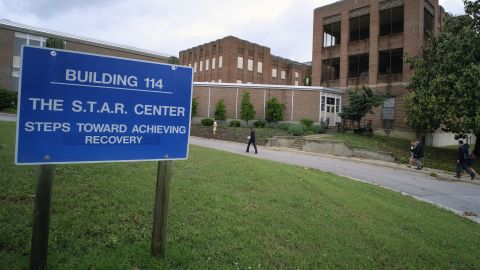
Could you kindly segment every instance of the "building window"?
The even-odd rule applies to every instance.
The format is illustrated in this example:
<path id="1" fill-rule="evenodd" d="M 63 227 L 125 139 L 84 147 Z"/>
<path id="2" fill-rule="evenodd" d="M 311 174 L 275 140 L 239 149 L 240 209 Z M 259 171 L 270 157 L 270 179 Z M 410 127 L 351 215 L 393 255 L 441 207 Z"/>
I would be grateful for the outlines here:
<path id="1" fill-rule="evenodd" d="M 361 40 L 369 39 L 370 25 L 370 14 L 369 14 L 357 17 L 355 17 L 350 19 L 350 42 Z"/>
<path id="2" fill-rule="evenodd" d="M 247 82 L 247 84 L 252 84 L 252 82 Z"/>
<path id="3" fill-rule="evenodd" d="M 425 7 L 424 12 L 424 36 L 425 40 L 429 38 L 433 35 L 434 27 L 434 15 L 432 15 Z"/>
<path id="4" fill-rule="evenodd" d="M 281 73 L 281 79 L 284 79 L 282 80 L 286 79 L 286 72 L 282 70 Z"/>
<path id="5" fill-rule="evenodd" d="M 193 65 L 194 73 L 197 71 L 197 62 L 194 62 L 194 67 Z"/>
<path id="6" fill-rule="evenodd" d="M 222 79 L 218 79 L 218 83 L 222 83 Z"/>
<path id="7" fill-rule="evenodd" d="M 324 112 L 325 110 L 325 101 L 326 97 L 324 96 L 322 96 L 321 99 L 321 111 Z"/>
<path id="8" fill-rule="evenodd" d="M 275 78 L 277 77 L 277 69 L 276 68 L 272 68 L 272 77 Z"/>
<path id="9" fill-rule="evenodd" d="M 359 54 L 361 55 L 357 55 L 349 56 L 349 73 L 348 77 L 351 78 L 366 76 L 368 76 L 369 66 L 369 54 Z"/>
<path id="10" fill-rule="evenodd" d="M 219 56 L 219 62 L 218 67 L 221 68 L 222 68 L 223 64 L 223 56 Z M 222 48 L 221 46 L 220 48 Z"/>
<path id="11" fill-rule="evenodd" d="M 327 47 L 334 46 L 340 44 L 341 30 L 341 24 L 340 22 L 337 22 L 329 24 L 323 26 L 324 35 L 323 36 L 323 47 Z"/>
<path id="12" fill-rule="evenodd" d="M 27 45 L 41 47 L 46 47 L 46 39 L 47 38 L 28 34 L 19 33 L 15 33 L 14 44 L 14 51 L 12 67 L 12 91 L 18 92 L 19 88 L 19 77 L 21 61 L 21 51 L 22 45 Z"/>
<path id="13" fill-rule="evenodd" d="M 247 70 L 249 71 L 253 71 L 253 59 L 247 59 Z"/>
<path id="14" fill-rule="evenodd" d="M 394 49 L 390 50 L 382 51 L 379 52 L 379 75 L 399 74 L 403 73 L 403 48 L 398 48 L 400 49 Z"/>
<path id="15" fill-rule="evenodd" d="M 242 84 L 242 80 L 236 80 L 237 85 L 238 84 Z"/>
<path id="16" fill-rule="evenodd" d="M 206 59 L 206 64 L 205 62 L 206 65 L 205 70 L 209 70 L 209 59 Z"/>
<path id="17" fill-rule="evenodd" d="M 239 69 L 243 69 L 243 57 L 239 56 L 237 58 L 237 68 Z"/>
<path id="18" fill-rule="evenodd" d="M 340 71 L 340 58 L 332 58 L 334 59 L 330 59 L 324 60 L 322 62 L 322 79 L 323 81 L 330 80 L 334 80 L 339 79 Z"/>
<path id="19" fill-rule="evenodd" d="M 199 70 L 200 72 L 203 71 L 203 60 L 201 60 L 199 66 Z"/>
<path id="20" fill-rule="evenodd" d="M 381 114 L 382 120 L 394 120 L 395 118 L 395 97 L 389 97 L 391 98 L 387 98 L 383 103 L 382 110 L 382 116 Z"/>
<path id="21" fill-rule="evenodd" d="M 299 77 L 299 73 L 297 72 L 293 73 L 295 74 L 295 78 L 298 78 Z"/>
<path id="22" fill-rule="evenodd" d="M 336 112 L 339 113 L 340 111 L 340 100 L 341 99 L 337 98 L 335 100 L 336 104 L 335 102 Z"/>
<path id="23" fill-rule="evenodd" d="M 212 58 L 212 70 L 216 68 L 216 58 Z"/>
<path id="24" fill-rule="evenodd" d="M 257 72 L 259 73 L 263 73 L 263 62 L 259 61 L 257 64 Z"/>
<path id="25" fill-rule="evenodd" d="M 297 86 L 299 85 L 299 81 L 297 80 L 295 80 L 294 85 Z"/>
<path id="26" fill-rule="evenodd" d="M 400 33 L 404 31 L 404 6 L 396 7 L 380 11 L 380 36 L 393 34 L 396 33 Z"/>

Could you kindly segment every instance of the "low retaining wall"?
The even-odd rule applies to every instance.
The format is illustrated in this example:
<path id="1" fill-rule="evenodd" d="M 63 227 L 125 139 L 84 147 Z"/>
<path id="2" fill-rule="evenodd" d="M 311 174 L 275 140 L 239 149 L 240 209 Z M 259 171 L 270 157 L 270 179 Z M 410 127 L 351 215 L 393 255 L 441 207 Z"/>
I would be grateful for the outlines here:
<path id="1" fill-rule="evenodd" d="M 342 141 L 319 139 L 314 139 L 304 138 L 305 141 L 303 146 L 303 150 L 309 152 L 331 155 L 346 157 L 353 157 L 394 162 L 395 159 L 392 153 L 387 152 L 370 150 L 354 148 L 352 149 L 350 148 Z M 288 147 L 294 143 L 298 138 L 293 136 L 277 136 L 279 137 L 269 138 L 268 139 L 267 147 Z"/>
<path id="2" fill-rule="evenodd" d="M 297 139 L 299 137 L 291 136 L 276 136 L 273 138 L 268 138 L 267 147 L 288 147 L 294 143 Z"/>

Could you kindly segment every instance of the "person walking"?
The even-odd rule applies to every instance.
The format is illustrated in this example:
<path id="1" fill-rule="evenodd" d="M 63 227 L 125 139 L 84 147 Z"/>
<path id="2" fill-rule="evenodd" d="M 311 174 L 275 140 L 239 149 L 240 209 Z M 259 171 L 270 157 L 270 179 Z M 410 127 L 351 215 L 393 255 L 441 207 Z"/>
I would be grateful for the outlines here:
<path id="1" fill-rule="evenodd" d="M 423 169 L 422 164 L 424 156 L 424 146 L 422 142 L 418 140 L 417 141 L 413 150 L 413 157 L 417 167 L 416 169 L 419 170 Z"/>
<path id="2" fill-rule="evenodd" d="M 461 178 L 461 174 L 462 170 L 464 170 L 471 176 L 471 180 L 475 179 L 475 174 L 469 167 L 467 163 L 468 161 L 469 152 L 468 148 L 468 144 L 463 144 L 463 140 L 459 140 L 459 146 L 457 154 L 456 177 L 455 175 L 456 178 Z"/>
<path id="3" fill-rule="evenodd" d="M 410 150 L 409 165 L 406 166 L 410 168 L 412 167 L 410 166 L 414 166 L 415 162 L 414 155 L 414 151 L 416 143 L 417 142 L 413 140 L 411 141 Z"/>
<path id="4" fill-rule="evenodd" d="M 248 136 L 248 140 L 249 139 L 246 151 L 248 154 L 250 146 L 252 143 L 255 150 L 255 154 L 259 154 L 258 153 L 256 145 L 256 136 L 255 132 L 253 128 L 250 128 L 250 136 Z"/>

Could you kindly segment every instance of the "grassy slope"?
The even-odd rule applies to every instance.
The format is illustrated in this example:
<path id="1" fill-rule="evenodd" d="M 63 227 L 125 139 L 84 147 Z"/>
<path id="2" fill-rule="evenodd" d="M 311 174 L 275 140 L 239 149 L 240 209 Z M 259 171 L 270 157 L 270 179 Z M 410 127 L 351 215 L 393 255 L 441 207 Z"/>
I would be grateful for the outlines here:
<path id="1" fill-rule="evenodd" d="M 167 255 L 164 260 L 151 258 L 149 254 L 156 166 L 155 162 L 76 165 L 60 165 L 56 167 L 53 196 L 53 210 L 51 219 L 49 269 L 131 269 L 135 267 L 147 269 L 275 269 L 476 269 L 480 264 L 480 226 L 450 213 L 393 192 L 314 170 L 280 164 L 193 146 L 188 160 L 175 162 L 171 193 Z M 24 269 L 28 264 L 36 166 L 13 166 L 14 123 L 0 123 L 0 269 Z"/>
<path id="2" fill-rule="evenodd" d="M 405 139 L 396 138 L 376 135 L 372 137 L 366 137 L 351 133 L 346 133 L 342 134 L 332 134 L 324 139 L 328 139 L 343 140 L 348 145 L 352 147 L 390 152 L 394 154 L 397 160 L 402 163 L 407 163 L 410 155 L 410 141 Z M 447 171 L 454 171 L 457 154 L 457 148 L 447 147 L 449 148 L 437 148 L 426 146 L 425 149 L 425 153 L 424 166 Z M 478 172 L 480 168 L 477 161 L 474 167 Z"/>

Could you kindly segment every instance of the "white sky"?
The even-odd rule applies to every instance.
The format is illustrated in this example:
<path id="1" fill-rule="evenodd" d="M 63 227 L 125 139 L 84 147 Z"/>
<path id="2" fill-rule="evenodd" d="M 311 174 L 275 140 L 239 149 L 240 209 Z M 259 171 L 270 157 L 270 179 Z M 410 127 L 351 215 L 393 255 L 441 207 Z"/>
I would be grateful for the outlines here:
<path id="1" fill-rule="evenodd" d="M 179 51 L 231 35 L 262 45 L 270 47 L 272 54 L 302 62 L 311 61 L 313 24 L 313 9 L 336 1 L 334 0 L 324 0 L 320 1 L 306 0 L 183 0 L 70 0 L 0 0 L 0 18 L 20 23 L 131 46 L 177 56 Z M 455 14 L 464 14 L 462 0 L 440 0 L 440 4 L 449 12 Z"/>

